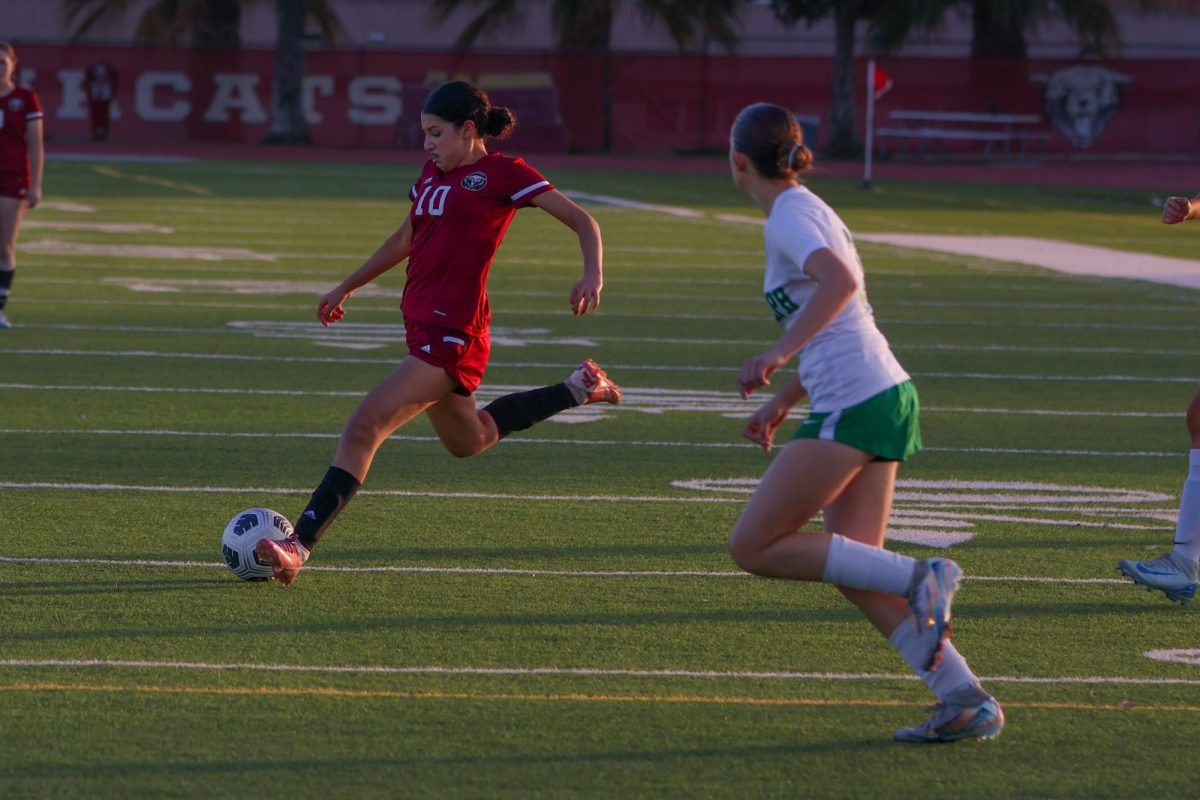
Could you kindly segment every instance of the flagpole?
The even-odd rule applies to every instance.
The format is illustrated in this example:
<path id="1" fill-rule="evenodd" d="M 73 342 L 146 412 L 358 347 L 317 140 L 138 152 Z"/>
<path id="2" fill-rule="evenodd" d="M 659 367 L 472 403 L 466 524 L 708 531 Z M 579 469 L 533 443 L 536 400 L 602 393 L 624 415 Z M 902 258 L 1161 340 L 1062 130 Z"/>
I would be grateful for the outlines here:
<path id="1" fill-rule="evenodd" d="M 868 59 L 867 70 L 866 91 L 867 95 L 866 116 L 866 136 L 863 189 L 872 190 L 873 143 L 875 92 L 874 80 L 875 72 L 875 59 Z"/>

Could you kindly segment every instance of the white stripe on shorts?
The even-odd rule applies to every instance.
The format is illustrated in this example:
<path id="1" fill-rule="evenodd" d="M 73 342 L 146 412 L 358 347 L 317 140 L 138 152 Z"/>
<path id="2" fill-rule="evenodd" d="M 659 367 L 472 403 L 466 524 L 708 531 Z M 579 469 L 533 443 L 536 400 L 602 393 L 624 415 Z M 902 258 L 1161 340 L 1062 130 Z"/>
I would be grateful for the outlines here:
<path id="1" fill-rule="evenodd" d="M 827 440 L 834 440 L 836 428 L 842 412 L 840 409 L 831 412 L 822 422 L 819 438 Z"/>

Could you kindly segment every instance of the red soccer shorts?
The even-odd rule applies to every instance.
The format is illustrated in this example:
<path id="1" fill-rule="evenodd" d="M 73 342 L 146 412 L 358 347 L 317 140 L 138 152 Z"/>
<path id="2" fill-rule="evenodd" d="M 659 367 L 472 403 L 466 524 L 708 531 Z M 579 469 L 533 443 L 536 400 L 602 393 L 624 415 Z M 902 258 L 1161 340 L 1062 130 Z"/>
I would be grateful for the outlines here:
<path id="1" fill-rule="evenodd" d="M 475 392 L 482 381 L 490 355 L 490 340 L 487 336 L 476 337 L 457 330 L 430 325 L 405 319 L 406 341 L 411 355 L 443 369 L 457 385 L 453 392 L 465 396 L 470 396 Z"/>
<path id="2" fill-rule="evenodd" d="M 29 185 L 27 178 L 21 174 L 5 173 L 0 173 L 0 196 L 22 199 L 26 199 Z"/>

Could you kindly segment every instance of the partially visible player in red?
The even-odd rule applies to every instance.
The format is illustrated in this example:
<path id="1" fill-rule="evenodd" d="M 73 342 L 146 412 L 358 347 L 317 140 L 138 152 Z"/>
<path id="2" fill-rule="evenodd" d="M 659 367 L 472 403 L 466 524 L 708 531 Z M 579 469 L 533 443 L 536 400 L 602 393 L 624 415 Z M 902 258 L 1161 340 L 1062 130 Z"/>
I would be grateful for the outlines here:
<path id="1" fill-rule="evenodd" d="M 1155 559 L 1145 561 L 1119 560 L 1117 564 L 1118 571 L 1149 591 L 1162 591 L 1170 601 L 1186 604 L 1194 599 L 1200 586 L 1200 390 L 1189 403 L 1185 418 L 1190 440 L 1189 469 L 1182 492 L 1172 549 Z M 1168 197 L 1164 205 L 1162 222 L 1167 225 L 1200 219 L 1200 194 L 1192 199 L 1180 196 Z"/>
<path id="2" fill-rule="evenodd" d="M 85 72 L 84 85 L 88 100 L 91 133 L 94 140 L 103 141 L 108 138 L 110 127 L 111 105 L 116 96 L 117 88 L 117 74 L 115 68 L 108 62 L 102 59 L 89 66 Z"/>
<path id="3" fill-rule="evenodd" d="M 39 99 L 34 92 L 16 85 L 15 74 L 17 59 L 13 47 L 6 42 L 0 42 L 0 329 L 12 327 L 4 310 L 10 294 L 16 264 L 15 251 L 19 228 L 28 209 L 36 208 L 41 198 L 44 159 L 43 138 L 43 115 Z"/>
<path id="4" fill-rule="evenodd" d="M 568 408 L 598 402 L 619 403 L 622 392 L 592 360 L 586 360 L 563 383 L 504 396 L 478 411 L 473 394 L 483 378 L 490 350 L 489 329 L 490 309 L 485 287 L 492 260 L 516 211 L 530 205 L 544 210 L 576 233 L 583 257 L 583 276 L 570 290 L 569 305 L 576 316 L 598 308 L 603 284 L 601 233 L 595 220 L 521 159 L 487 152 L 485 136 L 503 137 L 517 122 L 510 109 L 492 106 L 484 92 L 460 80 L 440 86 L 425 101 L 420 119 L 429 160 L 408 194 L 413 204 L 403 224 L 354 272 L 318 302 L 317 317 L 326 326 L 342 319 L 351 294 L 407 258 L 407 279 L 401 304 L 410 354 L 363 399 L 344 427 L 331 465 L 295 526 L 295 532 L 286 542 L 261 541 L 257 555 L 272 566 L 275 579 L 288 587 L 326 529 L 359 489 L 381 444 L 398 428 L 424 411 L 447 450 L 458 458 L 479 454 L 507 435 L 525 429 Z"/>
<path id="5" fill-rule="evenodd" d="M 1174 224 L 1189 220 L 1200 219 L 1200 195 L 1198 195 L 1190 201 L 1187 197 L 1177 196 L 1168 197 L 1164 205 L 1163 216 L 1163 224 Z"/>

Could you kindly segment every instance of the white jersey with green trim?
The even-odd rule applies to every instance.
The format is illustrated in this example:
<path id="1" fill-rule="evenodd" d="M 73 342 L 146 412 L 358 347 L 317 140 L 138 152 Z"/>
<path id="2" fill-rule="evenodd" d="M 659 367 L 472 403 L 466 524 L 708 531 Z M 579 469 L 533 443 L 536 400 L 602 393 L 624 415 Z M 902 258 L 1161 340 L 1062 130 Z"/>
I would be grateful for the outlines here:
<path id="1" fill-rule="evenodd" d="M 763 293 L 776 318 L 786 329 L 793 325 L 816 290 L 818 284 L 803 270 L 807 260 L 816 250 L 829 249 L 851 268 L 859 291 L 843 311 L 800 350 L 798 372 L 814 411 L 833 411 L 857 404 L 909 378 L 878 328 L 866 296 L 862 264 L 847 227 L 832 208 L 804 186 L 798 186 L 785 191 L 776 198 L 765 225 L 766 268 Z"/>

